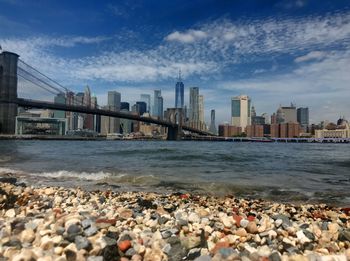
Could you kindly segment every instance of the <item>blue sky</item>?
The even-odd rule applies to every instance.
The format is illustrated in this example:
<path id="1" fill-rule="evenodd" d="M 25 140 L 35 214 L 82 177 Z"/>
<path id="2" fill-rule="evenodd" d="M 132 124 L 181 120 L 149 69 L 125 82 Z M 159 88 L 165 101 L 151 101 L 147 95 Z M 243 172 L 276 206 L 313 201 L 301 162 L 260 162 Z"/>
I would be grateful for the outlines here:
<path id="1" fill-rule="evenodd" d="M 280 104 L 287 105 L 292 102 L 299 106 L 309 106 L 311 122 L 326 120 L 335 121 L 341 114 L 350 119 L 350 2 L 338 0 L 268 0 L 252 1 L 246 0 L 146 1 L 59 1 L 0 0 L 0 44 L 4 50 L 18 53 L 23 60 L 64 85 L 76 91 L 82 91 L 87 83 L 97 96 L 101 105 L 105 103 L 107 90 L 121 91 L 123 101 L 136 102 L 142 93 L 153 94 L 154 89 L 161 88 L 166 107 L 174 107 L 174 88 L 178 70 L 182 70 L 185 87 L 185 102 L 188 103 L 189 86 L 198 86 L 205 99 L 205 117 L 209 120 L 211 108 L 217 110 L 217 123 L 230 120 L 230 97 L 246 93 L 250 96 L 258 114 L 275 112 Z M 32 87 L 22 83 L 20 96 L 29 97 L 33 95 Z M 34 99 L 46 95 L 36 92 Z"/>

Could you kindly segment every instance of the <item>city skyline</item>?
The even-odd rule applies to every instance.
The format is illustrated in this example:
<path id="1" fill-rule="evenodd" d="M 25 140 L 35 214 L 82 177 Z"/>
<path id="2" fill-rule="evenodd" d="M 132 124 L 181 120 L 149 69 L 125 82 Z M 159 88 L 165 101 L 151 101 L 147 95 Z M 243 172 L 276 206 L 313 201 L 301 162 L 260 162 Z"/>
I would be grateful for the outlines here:
<path id="1" fill-rule="evenodd" d="M 21 57 L 54 79 L 77 92 L 87 84 L 94 90 L 100 104 L 106 104 L 105 94 L 109 89 L 122 93 L 122 99 L 134 104 L 141 94 L 151 94 L 156 89 L 161 89 L 165 108 L 174 106 L 174 87 L 179 69 L 182 70 L 186 106 L 190 86 L 199 86 L 205 98 L 205 121 L 210 123 L 210 109 L 216 109 L 216 122 L 230 121 L 230 97 L 246 94 L 250 96 L 258 114 L 275 112 L 278 104 L 296 103 L 297 107 L 310 107 L 310 123 L 325 120 L 333 121 L 340 116 L 350 117 L 350 113 L 347 105 L 350 94 L 348 68 L 350 61 L 349 43 L 350 39 L 350 4 L 346 1 L 275 1 L 269 2 L 249 1 L 245 4 L 213 1 L 195 2 L 158 3 L 151 6 L 145 3 L 115 3 L 105 2 L 83 6 L 79 3 L 57 2 L 43 3 L 40 7 L 44 11 L 34 17 L 31 11 L 39 7 L 34 2 L 0 0 L 0 7 L 0 20 L 4 26 L 0 27 L 0 44 L 4 50 L 18 52 Z M 77 8 L 89 19 L 78 19 L 74 15 Z M 252 14 L 259 8 L 259 17 Z M 165 11 L 164 16 L 154 15 Z M 186 19 L 177 19 L 177 14 Z"/>

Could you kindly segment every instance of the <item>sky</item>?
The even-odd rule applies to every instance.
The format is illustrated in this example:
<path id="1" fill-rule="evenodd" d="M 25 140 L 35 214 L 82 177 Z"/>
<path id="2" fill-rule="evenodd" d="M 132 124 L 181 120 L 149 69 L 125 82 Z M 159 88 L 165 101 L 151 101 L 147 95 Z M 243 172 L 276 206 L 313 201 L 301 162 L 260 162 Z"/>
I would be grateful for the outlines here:
<path id="1" fill-rule="evenodd" d="M 188 104 L 190 87 L 197 86 L 204 96 L 205 118 L 209 121 L 211 109 L 216 109 L 216 123 L 230 122 L 231 112 L 231 97 L 243 94 L 249 95 L 258 115 L 265 113 L 272 114 L 280 105 L 287 106 L 292 102 L 298 107 L 309 107 L 311 123 L 317 123 L 323 120 L 336 121 L 341 115 L 350 120 L 350 0 L 230 0 L 136 1 L 44 0 L 0 0 L 0 44 L 3 50 L 18 53 L 22 60 L 63 85 L 77 92 L 83 91 L 87 84 L 97 97 L 100 105 L 105 105 L 108 91 L 115 90 L 121 93 L 123 101 L 135 103 L 142 93 L 153 94 L 154 89 L 161 89 L 165 107 L 174 107 L 177 76 L 180 68 L 185 86 L 185 103 Z M 19 88 L 19 96 L 30 98 L 44 97 L 54 99 L 24 83 Z"/>

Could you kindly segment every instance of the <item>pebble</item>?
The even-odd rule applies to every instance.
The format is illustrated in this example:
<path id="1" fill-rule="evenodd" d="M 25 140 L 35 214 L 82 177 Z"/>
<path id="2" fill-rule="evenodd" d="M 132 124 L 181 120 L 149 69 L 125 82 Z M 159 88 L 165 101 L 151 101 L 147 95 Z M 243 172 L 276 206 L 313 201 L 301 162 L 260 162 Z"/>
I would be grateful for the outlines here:
<path id="1" fill-rule="evenodd" d="M 10 209 L 6 211 L 5 216 L 9 218 L 13 218 L 17 215 L 16 214 L 14 209 Z"/>
<path id="2" fill-rule="evenodd" d="M 209 196 L 198 197 L 190 194 L 175 194 L 163 195 L 154 193 L 136 192 L 116 193 L 112 191 L 96 191 L 88 192 L 78 188 L 65 189 L 52 187 L 23 189 L 14 185 L 0 184 L 0 190 L 6 191 L 6 195 L 14 195 L 22 201 L 0 210 L 0 258 L 12 260 L 52 260 L 56 261 L 79 260 L 97 261 L 108 260 L 134 261 L 181 260 L 211 261 L 226 260 L 269 260 L 273 261 L 292 260 L 350 260 L 350 229 L 348 213 L 338 208 L 324 205 L 306 205 L 296 206 L 288 204 L 273 203 L 261 200 L 250 200 L 227 197 L 218 198 Z"/>

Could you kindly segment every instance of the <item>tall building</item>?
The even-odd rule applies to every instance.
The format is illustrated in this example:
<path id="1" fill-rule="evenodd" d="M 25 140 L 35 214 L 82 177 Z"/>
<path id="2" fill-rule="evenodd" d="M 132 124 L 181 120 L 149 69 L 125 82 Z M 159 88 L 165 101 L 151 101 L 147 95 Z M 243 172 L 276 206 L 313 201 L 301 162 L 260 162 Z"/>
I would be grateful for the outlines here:
<path id="1" fill-rule="evenodd" d="M 164 118 L 163 117 L 164 112 L 163 109 L 163 97 L 161 96 L 156 98 L 158 99 L 158 103 L 157 101 L 158 104 L 158 110 L 157 114 L 160 119 Z"/>
<path id="2" fill-rule="evenodd" d="M 76 119 L 77 117 L 77 113 L 73 112 L 66 112 L 67 124 L 67 130 L 73 130 L 77 129 Z M 66 97 L 66 104 L 69 105 L 76 105 L 75 100 L 75 96 L 73 92 L 67 92 Z"/>
<path id="3" fill-rule="evenodd" d="M 292 103 L 291 106 L 280 106 L 277 111 L 276 116 L 276 120 L 278 124 L 285 123 L 297 123 L 297 112 L 296 108 Z"/>
<path id="4" fill-rule="evenodd" d="M 308 107 L 301 107 L 297 109 L 297 120 L 301 127 L 304 132 L 306 132 L 308 128 L 309 124 L 309 111 Z"/>
<path id="5" fill-rule="evenodd" d="M 141 94 L 140 97 L 140 101 L 145 102 L 147 106 L 146 111 L 146 112 L 150 113 L 151 111 L 151 96 L 148 94 Z"/>
<path id="6" fill-rule="evenodd" d="M 121 105 L 120 110 L 123 111 L 129 111 L 130 109 L 130 104 L 127 102 L 121 102 Z"/>
<path id="7" fill-rule="evenodd" d="M 115 91 L 108 91 L 107 108 L 112 111 L 120 111 L 121 99 L 121 95 L 119 92 Z M 120 125 L 120 118 L 108 117 L 108 133 L 119 133 Z"/>
<path id="8" fill-rule="evenodd" d="M 179 75 L 178 80 L 175 86 L 175 108 L 183 108 L 184 106 L 184 85 L 181 78 L 181 71 L 179 71 Z"/>
<path id="9" fill-rule="evenodd" d="M 216 134 L 217 133 L 215 121 L 215 111 L 213 108 L 211 111 L 211 119 L 209 131 L 214 134 Z"/>
<path id="10" fill-rule="evenodd" d="M 204 124 L 205 120 L 204 119 L 204 97 L 203 95 L 199 95 L 198 101 L 199 105 L 199 120 L 201 124 Z"/>
<path id="11" fill-rule="evenodd" d="M 66 104 L 66 98 L 64 93 L 61 93 L 57 94 L 54 98 L 54 103 L 57 104 Z M 65 111 L 61 111 L 55 110 L 54 113 L 54 118 L 65 118 Z"/>
<path id="12" fill-rule="evenodd" d="M 93 115 L 93 130 L 98 133 L 100 132 L 101 128 L 101 115 Z M 97 98 L 94 94 L 91 98 L 91 108 L 96 109 L 94 108 L 98 108 Z"/>
<path id="13" fill-rule="evenodd" d="M 189 90 L 189 122 L 191 127 L 195 128 L 199 128 L 199 88 L 197 87 L 191 87 Z"/>
<path id="14" fill-rule="evenodd" d="M 231 124 L 234 126 L 241 127 L 243 132 L 244 131 L 245 131 L 246 126 L 251 124 L 251 99 L 246 95 L 239 95 L 241 96 L 232 97 L 231 102 Z"/>
<path id="15" fill-rule="evenodd" d="M 153 116 L 161 118 L 163 118 L 163 99 L 161 95 L 161 90 L 154 90 L 154 101 L 153 112 Z"/>
<path id="16" fill-rule="evenodd" d="M 147 112 L 147 103 L 142 101 L 137 101 L 136 103 L 139 107 L 139 113 L 141 116 L 145 113 Z"/>
<path id="17" fill-rule="evenodd" d="M 87 86 L 85 88 L 83 100 L 83 106 L 90 108 L 91 108 L 91 93 L 90 88 L 91 87 Z M 84 121 L 83 125 L 84 129 L 94 130 L 93 129 L 93 118 L 94 118 L 92 114 L 84 114 Z"/>

